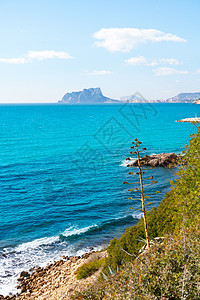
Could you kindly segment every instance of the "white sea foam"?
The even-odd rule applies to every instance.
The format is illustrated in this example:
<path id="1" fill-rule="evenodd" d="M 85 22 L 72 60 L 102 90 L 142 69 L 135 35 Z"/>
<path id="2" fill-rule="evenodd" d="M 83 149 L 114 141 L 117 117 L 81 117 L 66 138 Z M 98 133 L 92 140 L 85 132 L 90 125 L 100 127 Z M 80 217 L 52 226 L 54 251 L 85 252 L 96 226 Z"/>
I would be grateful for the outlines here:
<path id="1" fill-rule="evenodd" d="M 16 252 L 29 250 L 38 248 L 39 247 L 43 245 L 48 245 L 56 242 L 59 241 L 59 236 L 55 236 L 51 237 L 46 237 L 34 240 L 30 242 L 24 243 L 16 247 L 15 250 Z"/>
<path id="2" fill-rule="evenodd" d="M 62 235 L 66 237 L 74 235 L 78 235 L 86 232 L 93 228 L 97 227 L 99 226 L 95 224 L 87 227 L 79 228 L 75 227 L 77 226 L 72 226 L 66 229 L 62 234 Z"/>
<path id="3" fill-rule="evenodd" d="M 121 162 L 120 166 L 127 167 L 127 165 L 128 165 L 135 162 L 137 160 L 134 158 L 130 158 L 130 160 L 126 160 L 126 159 Z"/>
<path id="4" fill-rule="evenodd" d="M 140 212 L 136 213 L 133 213 L 132 216 L 134 219 L 140 219 L 142 215 L 142 213 Z"/>

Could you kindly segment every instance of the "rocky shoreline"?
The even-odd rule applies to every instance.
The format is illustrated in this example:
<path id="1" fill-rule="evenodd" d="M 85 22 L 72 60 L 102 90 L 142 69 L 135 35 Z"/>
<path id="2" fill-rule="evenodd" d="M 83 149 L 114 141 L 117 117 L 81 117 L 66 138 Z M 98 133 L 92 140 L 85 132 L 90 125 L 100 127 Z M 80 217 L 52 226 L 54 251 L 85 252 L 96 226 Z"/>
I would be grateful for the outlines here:
<path id="1" fill-rule="evenodd" d="M 76 272 L 79 267 L 86 263 L 93 261 L 94 259 L 98 259 L 98 260 L 107 256 L 107 250 L 97 252 L 93 251 L 86 253 L 81 256 L 67 257 L 69 256 L 62 256 L 62 259 L 54 263 L 50 264 L 43 268 L 37 266 L 30 269 L 29 272 L 22 271 L 18 280 L 18 287 L 21 291 L 21 293 L 16 295 L 12 295 L 4 296 L 0 295 L 0 300 L 33 300 L 37 299 L 41 300 L 48 299 L 52 300 L 59 299 L 71 299 L 71 295 L 76 291 L 79 291 L 86 286 L 91 283 L 95 282 L 99 276 L 100 270 L 96 272 L 91 276 L 87 278 L 79 280 L 76 279 Z"/>

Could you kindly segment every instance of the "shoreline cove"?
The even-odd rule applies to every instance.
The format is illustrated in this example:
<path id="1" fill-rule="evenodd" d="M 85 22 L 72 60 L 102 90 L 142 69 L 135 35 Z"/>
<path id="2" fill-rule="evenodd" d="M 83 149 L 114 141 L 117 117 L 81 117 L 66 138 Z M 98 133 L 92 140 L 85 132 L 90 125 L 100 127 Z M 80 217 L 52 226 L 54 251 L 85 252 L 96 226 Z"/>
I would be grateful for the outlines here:
<path id="1" fill-rule="evenodd" d="M 5 295 L 7 296 L 0 295 L 0 300 L 18 300 L 53 299 L 62 299 L 63 296 L 66 299 L 70 299 L 70 295 L 74 293 L 75 291 L 79 291 L 90 283 L 94 283 L 97 279 L 100 273 L 101 269 L 97 271 L 92 275 L 84 279 L 78 280 L 76 278 L 76 272 L 78 268 L 87 263 L 107 257 L 107 250 L 102 250 L 100 251 L 91 251 L 86 253 L 81 256 L 64 256 L 59 260 L 47 265 L 46 267 L 40 267 L 36 266 L 30 269 L 29 272 L 23 271 L 21 273 L 17 280 L 18 282 L 18 286 L 21 290 L 21 294 L 9 295 Z"/>

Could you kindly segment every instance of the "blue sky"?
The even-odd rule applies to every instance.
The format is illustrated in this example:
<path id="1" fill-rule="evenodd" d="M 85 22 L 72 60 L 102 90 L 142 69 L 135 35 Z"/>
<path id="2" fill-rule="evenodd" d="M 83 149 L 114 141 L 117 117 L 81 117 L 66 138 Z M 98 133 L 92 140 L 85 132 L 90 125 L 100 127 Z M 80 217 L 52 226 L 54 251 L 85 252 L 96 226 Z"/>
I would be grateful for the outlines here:
<path id="1" fill-rule="evenodd" d="M 0 53 L 0 103 L 6 103 L 57 102 L 67 92 L 77 91 L 91 87 L 101 87 L 103 94 L 111 98 L 118 99 L 122 96 L 130 95 L 139 92 L 147 99 L 164 99 L 175 95 L 181 92 L 200 92 L 200 40 L 199 36 L 200 28 L 200 0 L 155 1 L 151 0 L 136 1 L 132 0 L 75 0 L 71 1 L 65 0 L 0 0 L 0 36 L 1 40 Z"/>

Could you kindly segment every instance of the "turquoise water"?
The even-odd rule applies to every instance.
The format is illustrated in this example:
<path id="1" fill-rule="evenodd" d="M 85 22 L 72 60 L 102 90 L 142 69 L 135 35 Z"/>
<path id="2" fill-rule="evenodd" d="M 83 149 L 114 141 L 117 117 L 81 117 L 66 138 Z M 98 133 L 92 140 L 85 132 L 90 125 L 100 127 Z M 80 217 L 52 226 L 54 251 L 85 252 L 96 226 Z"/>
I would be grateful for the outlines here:
<path id="1" fill-rule="evenodd" d="M 126 198 L 130 196 L 126 185 L 121 184 L 128 178 L 125 160 L 128 156 L 132 140 L 137 137 L 147 149 L 147 154 L 167 152 L 181 152 L 189 140 L 191 134 L 196 131 L 196 127 L 191 124 L 174 122 L 178 119 L 200 115 L 200 106 L 189 104 L 129 104 L 123 105 L 6 105 L 0 106 L 0 218 L 0 294 L 6 294 L 11 291 L 16 292 L 16 278 L 21 270 L 27 270 L 34 265 L 44 266 L 49 262 L 60 258 L 61 255 L 72 255 L 85 253 L 92 246 L 97 250 L 108 244 L 109 240 L 122 234 L 126 228 L 136 223 L 140 216 L 138 212 L 129 209 L 133 204 Z M 158 182 L 153 188 L 162 191 L 153 200 L 156 207 L 159 203 L 165 192 L 169 190 L 169 181 L 173 176 L 173 170 L 157 168 L 150 171 Z M 137 202 L 134 207 L 139 208 L 141 203 Z"/>

